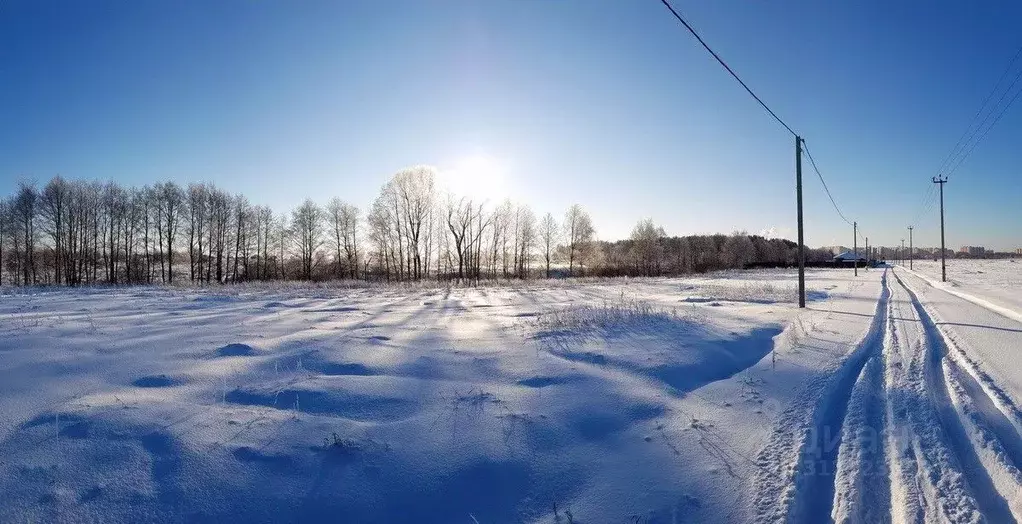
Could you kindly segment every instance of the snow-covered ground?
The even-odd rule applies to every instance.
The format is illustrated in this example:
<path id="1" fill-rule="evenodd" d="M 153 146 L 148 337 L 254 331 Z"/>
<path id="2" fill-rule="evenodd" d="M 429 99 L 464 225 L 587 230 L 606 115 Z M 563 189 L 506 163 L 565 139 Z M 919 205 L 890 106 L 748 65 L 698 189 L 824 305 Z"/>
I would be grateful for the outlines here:
<path id="1" fill-rule="evenodd" d="M 1015 311 L 1022 311 L 1022 256 L 1017 259 L 978 260 L 968 259 L 962 260 L 952 259 L 947 261 L 947 286 L 951 289 L 960 291 L 986 300 Z M 941 282 L 941 264 L 939 260 L 916 260 L 912 262 L 913 270 L 935 282 Z"/>
<path id="2" fill-rule="evenodd" d="M 794 273 L 777 271 L 719 273 L 700 278 L 548 282 L 471 289 L 418 287 L 162 289 L 10 291 L 0 297 L 0 522 L 299 521 L 467 523 L 825 521 L 1008 521 L 1022 514 L 1018 492 L 1022 420 L 1016 407 L 1022 387 L 1008 348 L 1022 341 L 1019 323 L 930 285 L 903 270 L 811 270 L 808 309 L 796 308 Z"/>

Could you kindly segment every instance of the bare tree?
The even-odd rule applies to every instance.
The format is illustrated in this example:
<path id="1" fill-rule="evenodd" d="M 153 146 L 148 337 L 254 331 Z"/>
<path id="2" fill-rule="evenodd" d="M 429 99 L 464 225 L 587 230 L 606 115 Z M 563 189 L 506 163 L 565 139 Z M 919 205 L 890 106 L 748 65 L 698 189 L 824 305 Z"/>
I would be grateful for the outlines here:
<path id="1" fill-rule="evenodd" d="M 551 264 L 552 255 L 557 243 L 559 230 L 557 222 L 551 213 L 547 213 L 540 222 L 539 230 L 540 240 L 542 244 L 543 254 L 546 266 L 545 272 L 546 278 L 550 278 Z"/>
<path id="2" fill-rule="evenodd" d="M 342 278 L 346 276 L 357 279 L 358 267 L 358 244 L 357 235 L 359 216 L 358 208 L 342 201 L 338 198 L 334 198 L 328 203 L 325 216 L 329 224 L 330 235 L 335 255 L 335 272 L 337 276 Z"/>
<path id="3" fill-rule="evenodd" d="M 228 251 L 228 234 L 231 230 L 233 214 L 231 210 L 232 198 L 229 194 L 217 187 L 210 185 L 206 194 L 206 243 L 208 255 L 205 265 L 205 274 L 204 279 L 207 283 L 212 282 L 223 283 L 227 261 L 225 257 Z"/>
<path id="4" fill-rule="evenodd" d="M 12 223 L 11 212 L 12 205 L 8 199 L 0 199 L 0 285 L 3 285 L 4 280 L 3 277 L 6 261 L 5 256 L 5 241 L 10 237 L 11 223 Z"/>
<path id="5" fill-rule="evenodd" d="M 231 265 L 231 280 L 235 282 L 239 281 L 239 264 L 243 272 L 242 274 L 247 281 L 248 275 L 249 231 L 250 227 L 252 210 L 249 201 L 241 194 L 235 196 L 233 200 L 234 242 L 234 248 L 233 261 Z"/>
<path id="6" fill-rule="evenodd" d="M 39 202 L 44 231 L 49 234 L 53 244 L 53 255 L 54 283 L 60 284 L 62 280 L 62 268 L 61 264 L 65 258 L 65 239 L 67 216 L 70 205 L 71 193 L 70 186 L 62 177 L 58 176 L 50 180 L 40 193 Z"/>
<path id="7" fill-rule="evenodd" d="M 322 231 L 323 211 L 312 201 L 307 198 L 300 207 L 293 212 L 292 221 L 297 240 L 302 269 L 303 278 L 311 280 L 315 255 L 322 242 L 321 237 Z"/>
<path id="8" fill-rule="evenodd" d="M 516 272 L 519 278 L 523 279 L 527 278 L 530 266 L 532 251 L 535 246 L 536 238 L 536 219 L 534 214 L 525 204 L 518 207 L 516 214 Z"/>
<path id="9" fill-rule="evenodd" d="M 275 219 L 273 227 L 276 233 L 274 238 L 275 246 L 279 252 L 279 255 L 276 264 L 279 271 L 279 278 L 286 281 L 287 275 L 286 255 L 290 247 L 292 239 L 292 231 L 286 215 L 280 215 Z"/>
<path id="10" fill-rule="evenodd" d="M 155 187 L 158 196 L 159 222 L 160 235 L 166 247 L 165 255 L 167 265 L 166 282 L 173 283 L 174 243 L 179 225 L 179 219 L 184 199 L 184 192 L 178 185 L 172 182 L 166 182 Z"/>
<path id="11" fill-rule="evenodd" d="M 568 244 L 569 258 L 569 274 L 574 274 L 575 262 L 579 261 L 584 273 L 583 258 L 589 251 L 590 245 L 594 239 L 595 231 L 590 217 L 579 204 L 574 204 L 567 211 L 563 227 Z"/>
<path id="12" fill-rule="evenodd" d="M 269 263 L 270 259 L 272 234 L 274 219 L 272 209 L 265 206 L 258 206 L 255 211 L 256 231 L 256 278 L 262 280 L 268 279 L 272 274 Z"/>
<path id="13" fill-rule="evenodd" d="M 341 210 L 341 219 L 340 223 L 341 227 L 341 232 L 340 239 L 342 243 L 348 269 L 352 278 L 358 278 L 359 260 L 358 235 L 360 214 L 359 210 L 356 206 L 349 204 L 343 204 Z"/>
<path id="14" fill-rule="evenodd" d="M 644 276 L 655 276 L 661 273 L 663 250 L 662 241 L 667 236 L 663 228 L 655 225 L 652 219 L 647 218 L 638 222 L 631 233 L 632 247 L 632 256 L 638 272 Z"/>
<path id="15" fill-rule="evenodd" d="M 20 182 L 18 193 L 15 198 L 13 208 L 15 221 L 17 224 L 19 236 L 23 242 L 22 247 L 22 259 L 20 263 L 22 274 L 22 283 L 28 284 L 37 282 L 37 270 L 35 260 L 36 243 L 37 237 L 35 224 L 36 220 L 38 193 L 34 184 L 26 182 Z"/>
<path id="16" fill-rule="evenodd" d="M 471 251 L 466 241 L 474 218 L 472 202 L 463 198 L 454 203 L 453 197 L 449 197 L 447 204 L 447 226 L 452 236 L 458 263 L 458 279 L 463 280 L 465 276 L 465 268 Z"/>
<path id="17" fill-rule="evenodd" d="M 391 196 L 396 200 L 397 208 L 403 221 L 407 239 L 410 265 L 409 270 L 413 279 L 418 280 L 422 278 L 423 259 L 422 238 L 424 225 L 428 227 L 428 222 L 434 203 L 435 170 L 430 167 L 420 166 L 402 170 L 395 175 L 389 183 Z"/>
<path id="18" fill-rule="evenodd" d="M 194 281 L 203 279 L 204 253 L 204 242 L 208 218 L 209 188 L 204 184 L 190 184 L 187 189 L 188 237 L 188 248 L 190 268 L 190 279 Z"/>

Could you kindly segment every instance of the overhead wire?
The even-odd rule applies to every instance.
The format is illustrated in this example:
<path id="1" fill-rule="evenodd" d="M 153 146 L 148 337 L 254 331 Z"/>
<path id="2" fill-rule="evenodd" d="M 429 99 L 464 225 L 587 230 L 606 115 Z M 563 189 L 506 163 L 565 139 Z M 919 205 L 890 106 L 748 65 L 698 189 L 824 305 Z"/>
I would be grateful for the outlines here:
<path id="1" fill-rule="evenodd" d="M 1014 65 L 1022 55 L 1022 45 L 1019 48 L 979 107 L 953 148 L 948 153 L 944 158 L 938 168 L 936 173 L 941 174 L 951 163 L 955 155 L 961 152 L 958 148 L 964 148 L 968 142 L 966 136 L 975 136 L 975 131 L 970 135 L 970 131 L 985 111 L 987 104 L 999 90 L 1002 83 L 1012 70 Z M 1020 77 L 1017 75 L 1012 84 L 1013 87 Z M 1002 101 L 1005 95 L 1002 95 L 998 102 Z M 976 130 L 983 126 L 981 124 Z M 1005 91 L 1010 91 L 1010 87 Z"/>
<path id="2" fill-rule="evenodd" d="M 982 102 L 958 140 L 938 166 L 937 175 L 943 176 L 945 180 L 958 170 L 1022 94 L 1022 88 L 1016 91 L 1015 88 L 1022 79 L 1022 68 L 1020 68 L 1011 81 L 1002 91 L 1002 86 L 1014 69 L 1022 56 L 1022 46 L 1020 46 Z M 910 225 L 914 225 L 932 208 L 936 201 L 937 192 L 931 183 L 918 206 L 918 212 L 911 218 Z M 996 102 L 987 106 L 997 93 L 1001 93 Z M 1014 95 L 1008 100 L 1007 104 L 1000 105 L 1013 91 Z"/>
<path id="3" fill-rule="evenodd" d="M 908 225 L 913 225 L 917 224 L 919 220 L 932 205 L 936 191 L 933 184 L 931 184 L 916 207 L 917 211 Z"/>
<path id="4" fill-rule="evenodd" d="M 758 96 L 739 76 L 706 42 L 692 26 L 689 22 L 684 19 L 668 0 L 661 0 L 661 2 L 671 13 L 713 57 L 745 90 L 761 106 L 794 137 L 802 142 L 804 151 L 810 162 L 835 210 L 842 220 L 849 225 L 853 225 L 839 208 L 816 163 L 809 151 L 805 141 Z"/>
<path id="5" fill-rule="evenodd" d="M 840 209 L 832 195 L 808 147 L 808 145 L 803 139 L 803 150 L 810 161 L 810 163 L 822 184 L 827 195 L 835 210 L 841 218 L 843 220 L 849 225 L 853 225 L 853 222 L 847 219 Z"/>
<path id="6" fill-rule="evenodd" d="M 674 8 L 667 0 L 660 0 L 675 17 L 717 61 L 720 65 L 724 67 L 755 100 L 779 123 L 790 133 L 795 137 L 799 135 L 773 111 L 737 74 L 703 39 L 694 29 Z"/>
<path id="7" fill-rule="evenodd" d="M 968 157 L 976 148 L 993 128 L 1007 112 L 1010 108 L 1022 95 L 1022 89 L 1019 89 L 1008 103 L 1001 110 L 999 114 L 972 145 L 944 175 L 949 176 L 957 171 L 957 170 Z M 1018 78 L 1022 78 L 1022 70 L 1020 70 Z"/>

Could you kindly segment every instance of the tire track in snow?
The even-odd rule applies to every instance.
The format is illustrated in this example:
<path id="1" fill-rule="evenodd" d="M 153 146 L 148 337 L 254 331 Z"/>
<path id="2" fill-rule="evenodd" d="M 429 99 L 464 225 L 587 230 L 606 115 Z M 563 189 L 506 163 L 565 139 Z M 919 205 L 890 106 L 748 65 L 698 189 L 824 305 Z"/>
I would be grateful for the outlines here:
<path id="1" fill-rule="evenodd" d="M 892 512 L 891 519 L 900 522 L 926 522 L 926 508 L 936 506 L 920 481 L 924 477 L 921 468 L 923 454 L 919 447 L 919 440 L 908 428 L 912 427 L 911 412 L 908 403 L 919 396 L 907 394 L 906 377 L 914 367 L 914 350 L 920 350 L 920 345 L 904 338 L 908 332 L 906 324 L 917 322 L 910 307 L 908 319 L 902 309 L 903 301 L 897 299 L 893 290 L 890 305 L 890 315 L 884 353 L 885 423 L 886 432 L 884 444 L 889 462 L 888 468 L 891 508 Z"/>
<path id="2" fill-rule="evenodd" d="M 882 278 L 882 292 L 869 328 L 864 338 L 833 375 L 824 393 L 816 405 L 811 426 L 803 443 L 795 477 L 795 490 L 789 519 L 798 522 L 826 522 L 831 520 L 835 497 L 836 475 L 838 456 L 842 441 L 843 426 L 855 386 L 868 361 L 881 354 L 889 311 L 888 305 L 891 292 L 886 272 Z"/>
<path id="3" fill-rule="evenodd" d="M 947 354 L 948 348 L 941 332 L 912 289 L 895 275 L 900 286 L 906 291 L 919 318 L 923 330 L 925 358 L 924 373 L 925 386 L 931 401 L 936 409 L 946 442 L 956 457 L 971 493 L 980 511 L 986 519 L 992 522 L 1017 522 L 1006 501 L 998 491 L 990 474 L 973 445 L 965 424 L 954 406 L 944 370 L 946 365 L 954 378 L 968 380 L 962 371 Z M 980 412 L 991 428 L 1000 428 L 1002 432 L 994 431 L 1002 445 L 1006 442 L 1016 448 L 1022 449 L 1022 443 L 1011 424 L 995 406 L 979 385 L 975 383 L 973 387 L 965 386 L 965 391 L 979 404 Z M 1011 434 L 1006 433 L 1005 429 L 1011 429 Z M 984 405 L 990 408 L 985 410 Z"/>
<path id="4" fill-rule="evenodd" d="M 890 470 L 886 459 L 887 451 L 884 440 L 887 433 L 886 414 L 886 395 L 884 377 L 887 351 L 882 351 L 869 357 L 853 389 L 842 433 L 836 469 L 834 505 L 832 515 L 837 522 L 891 522 L 891 493 Z M 886 350 L 891 339 L 886 334 L 882 342 Z"/>

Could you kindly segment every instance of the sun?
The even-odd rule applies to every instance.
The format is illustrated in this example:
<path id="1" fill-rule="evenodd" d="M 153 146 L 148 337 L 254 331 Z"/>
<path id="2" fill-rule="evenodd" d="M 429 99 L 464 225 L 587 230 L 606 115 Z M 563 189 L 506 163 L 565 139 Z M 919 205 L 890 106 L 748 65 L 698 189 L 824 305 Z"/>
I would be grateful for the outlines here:
<path id="1" fill-rule="evenodd" d="M 484 154 L 473 154 L 461 158 L 448 169 L 441 169 L 438 174 L 438 184 L 441 190 L 447 191 L 456 196 L 463 196 L 473 200 L 495 202 L 502 200 L 508 196 L 506 181 L 506 165 L 494 157 Z"/>

